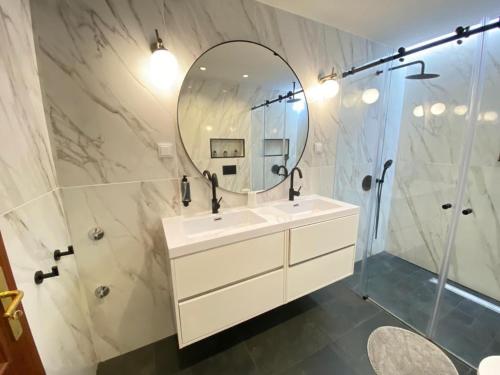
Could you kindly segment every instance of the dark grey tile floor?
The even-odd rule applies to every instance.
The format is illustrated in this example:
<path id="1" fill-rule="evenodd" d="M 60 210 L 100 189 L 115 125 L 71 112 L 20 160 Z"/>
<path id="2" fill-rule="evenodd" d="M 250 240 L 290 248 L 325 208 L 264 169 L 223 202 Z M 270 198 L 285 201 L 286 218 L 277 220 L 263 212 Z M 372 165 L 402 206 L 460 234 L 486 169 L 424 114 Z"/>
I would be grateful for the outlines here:
<path id="1" fill-rule="evenodd" d="M 408 324 L 419 331 L 425 332 L 431 316 L 437 285 L 428 281 L 437 275 L 388 253 L 384 252 L 368 258 L 368 268 L 367 293 L 370 298 Z M 500 314 L 484 307 L 450 291 L 445 288 L 441 312 L 439 316 L 435 341 L 471 365 L 477 367 L 481 359 L 487 356 L 500 354 Z M 359 272 L 360 264 L 356 263 L 356 274 L 347 281 L 350 286 L 359 292 Z M 454 283 L 450 284 L 494 304 L 499 305 L 497 301 Z"/>
<path id="2" fill-rule="evenodd" d="M 346 280 L 335 284 L 206 339 L 180 350 L 177 347 L 176 337 L 173 336 L 145 347 L 99 364 L 98 375 L 119 375 L 181 374 L 186 375 L 211 374 L 313 374 L 370 375 L 374 374 L 367 356 L 366 345 L 369 334 L 377 327 L 387 325 L 405 327 L 401 322 L 370 301 L 365 301 L 351 290 L 350 281 Z M 472 369 L 452 357 L 460 374 L 473 374 Z"/>

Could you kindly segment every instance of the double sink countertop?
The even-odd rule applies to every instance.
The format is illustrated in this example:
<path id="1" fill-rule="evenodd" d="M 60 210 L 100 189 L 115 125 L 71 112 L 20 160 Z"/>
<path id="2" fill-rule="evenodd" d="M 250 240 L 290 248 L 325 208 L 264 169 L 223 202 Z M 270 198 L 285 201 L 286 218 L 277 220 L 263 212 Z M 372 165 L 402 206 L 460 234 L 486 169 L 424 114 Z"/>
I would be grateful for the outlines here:
<path id="1" fill-rule="evenodd" d="M 219 214 L 205 212 L 192 216 L 177 216 L 162 219 L 168 250 L 168 255 L 170 259 L 188 255 L 212 248 L 286 230 L 292 228 L 316 223 L 337 218 L 359 214 L 359 207 L 351 204 L 316 195 L 297 197 L 294 201 L 284 200 L 271 201 L 261 204 L 254 208 L 250 208 L 246 206 L 228 209 L 221 209 Z"/>

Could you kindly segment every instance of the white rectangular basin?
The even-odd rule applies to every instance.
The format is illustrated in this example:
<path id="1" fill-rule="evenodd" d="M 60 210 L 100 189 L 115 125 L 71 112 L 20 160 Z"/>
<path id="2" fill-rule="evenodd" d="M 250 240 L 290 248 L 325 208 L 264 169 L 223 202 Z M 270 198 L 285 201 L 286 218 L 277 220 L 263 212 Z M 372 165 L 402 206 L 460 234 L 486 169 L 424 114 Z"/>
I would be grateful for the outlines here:
<path id="1" fill-rule="evenodd" d="M 294 201 L 277 201 L 264 203 L 255 208 L 242 207 L 224 210 L 219 214 L 203 213 L 189 217 L 179 216 L 164 218 L 163 224 L 168 250 L 168 255 L 170 259 L 176 258 L 213 248 L 262 236 L 297 227 L 317 223 L 321 221 L 334 219 L 359 213 L 359 208 L 351 204 L 316 195 L 300 196 Z"/>
<path id="2" fill-rule="evenodd" d="M 190 237 L 204 235 L 211 232 L 229 229 L 236 229 L 257 224 L 265 223 L 267 221 L 260 216 L 249 210 L 240 211 L 217 214 L 196 218 L 186 219 L 183 223 L 182 228 L 185 235 Z"/>
<path id="3" fill-rule="evenodd" d="M 311 214 L 318 213 L 323 211 L 339 209 L 344 206 L 334 203 L 329 200 L 314 198 L 313 199 L 290 201 L 283 203 L 278 204 L 273 207 L 287 214 Z"/>

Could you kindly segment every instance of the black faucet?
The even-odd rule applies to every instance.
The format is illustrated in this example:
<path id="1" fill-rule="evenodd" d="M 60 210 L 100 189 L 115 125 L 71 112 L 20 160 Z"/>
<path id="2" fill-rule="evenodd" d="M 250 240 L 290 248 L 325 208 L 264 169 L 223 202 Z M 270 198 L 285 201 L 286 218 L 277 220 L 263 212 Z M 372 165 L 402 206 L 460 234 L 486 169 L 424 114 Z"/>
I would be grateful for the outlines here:
<path id="1" fill-rule="evenodd" d="M 302 176 L 302 171 L 297 167 L 295 167 L 291 170 L 290 175 L 290 182 L 289 195 L 289 199 L 290 201 L 294 201 L 294 197 L 297 196 L 301 195 L 300 194 L 301 186 L 296 192 L 294 189 L 294 175 L 296 170 L 299 174 L 299 176 L 302 180 L 303 174 Z"/>
<path id="2" fill-rule="evenodd" d="M 203 171 L 203 176 L 207 177 L 207 179 L 211 182 L 212 192 L 212 212 L 213 214 L 217 214 L 220 207 L 220 201 L 222 200 L 222 196 L 219 200 L 218 198 L 217 200 L 216 189 L 218 186 L 218 179 L 216 174 L 215 173 L 211 174 L 208 170 Z"/>

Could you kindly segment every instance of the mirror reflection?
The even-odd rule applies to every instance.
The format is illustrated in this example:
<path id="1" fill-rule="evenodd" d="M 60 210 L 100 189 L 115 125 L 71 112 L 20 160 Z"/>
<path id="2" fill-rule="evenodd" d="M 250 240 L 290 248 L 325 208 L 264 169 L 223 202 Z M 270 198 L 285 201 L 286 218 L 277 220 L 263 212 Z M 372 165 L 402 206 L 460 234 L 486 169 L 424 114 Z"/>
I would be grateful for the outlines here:
<path id="1" fill-rule="evenodd" d="M 193 64 L 184 81 L 180 93 L 178 109 L 178 121 L 181 138 L 189 157 L 200 172 L 207 170 L 217 175 L 220 188 L 241 193 L 251 190 L 256 191 L 270 189 L 284 180 L 290 170 L 298 164 L 307 140 L 308 128 L 308 108 L 301 84 L 292 69 L 279 55 L 266 47 L 252 42 L 236 41 L 222 44 L 207 51 Z"/>

